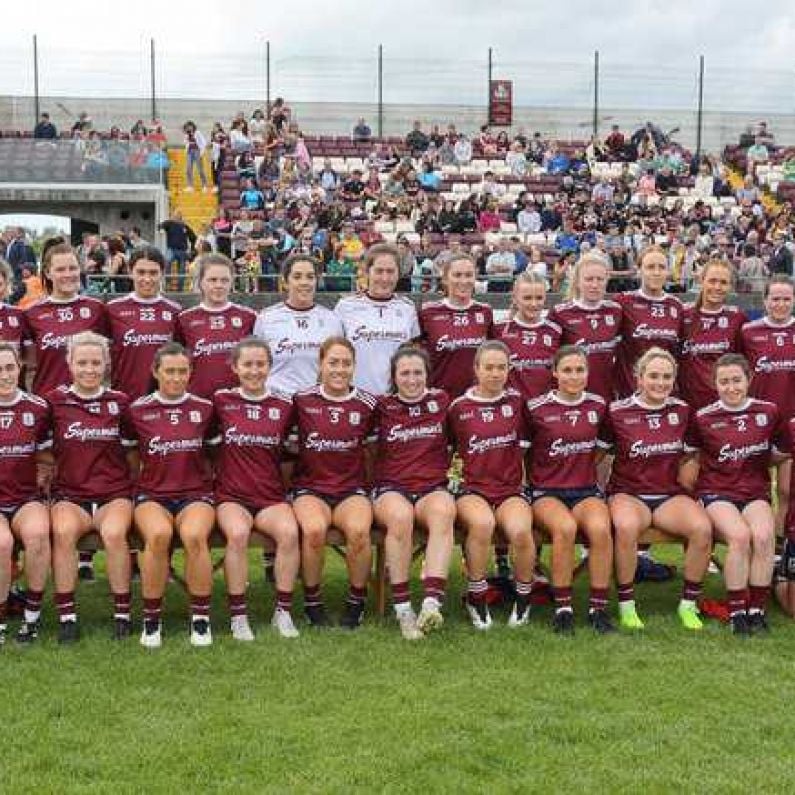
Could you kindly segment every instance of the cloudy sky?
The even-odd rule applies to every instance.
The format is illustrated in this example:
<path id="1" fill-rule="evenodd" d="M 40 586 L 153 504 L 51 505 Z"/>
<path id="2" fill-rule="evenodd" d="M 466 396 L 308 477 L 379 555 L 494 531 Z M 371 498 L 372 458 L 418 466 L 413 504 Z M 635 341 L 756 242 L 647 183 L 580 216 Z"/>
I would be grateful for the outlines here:
<path id="1" fill-rule="evenodd" d="M 517 101 L 553 103 L 556 98 L 587 105 L 593 90 L 592 59 L 595 48 L 601 52 L 603 105 L 637 101 L 691 104 L 696 88 L 698 54 L 706 56 L 708 99 L 716 107 L 795 111 L 795 4 L 790 0 L 769 0 L 757 6 L 735 0 L 558 0 L 551 2 L 540 0 L 400 0 L 259 0 L 196 0 L 188 4 L 173 0 L 118 2 L 36 0 L 32 3 L 4 4 L 0 66 L 0 93 L 32 94 L 30 36 L 39 34 L 42 95 L 145 96 L 149 85 L 149 38 L 155 38 L 158 56 L 157 91 L 164 96 L 247 98 L 264 94 L 264 40 L 272 42 L 272 89 L 297 101 L 327 99 L 371 101 L 375 90 L 375 52 L 379 42 L 385 46 L 385 101 L 465 102 L 482 96 L 487 48 L 494 47 L 495 77 L 514 78 Z"/>

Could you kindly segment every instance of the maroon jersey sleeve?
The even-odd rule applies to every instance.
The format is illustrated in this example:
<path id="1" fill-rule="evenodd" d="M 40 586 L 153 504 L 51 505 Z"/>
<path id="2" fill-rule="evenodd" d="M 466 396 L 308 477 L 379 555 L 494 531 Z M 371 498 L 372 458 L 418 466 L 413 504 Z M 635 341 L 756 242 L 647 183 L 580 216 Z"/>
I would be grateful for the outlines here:
<path id="1" fill-rule="evenodd" d="M 178 401 L 164 401 L 155 393 L 133 403 L 129 412 L 131 431 L 135 434 L 141 465 L 136 487 L 137 494 L 159 499 L 195 499 L 206 498 L 212 494 L 212 473 L 206 451 L 206 442 L 213 423 L 213 408 L 210 402 L 189 394 Z"/>
<path id="2" fill-rule="evenodd" d="M 198 396 L 210 399 L 218 389 L 231 388 L 238 382 L 230 366 L 231 351 L 240 340 L 252 334 L 256 317 L 254 312 L 246 307 L 231 304 L 217 310 L 210 310 L 200 305 L 183 311 L 177 320 L 177 338 L 189 349 L 192 359 L 192 373 L 189 389 Z"/>
<path id="3" fill-rule="evenodd" d="M 129 497 L 131 493 L 131 481 L 126 459 L 121 443 L 121 419 L 128 406 L 128 396 L 113 390 L 104 390 L 92 399 L 80 396 L 68 387 L 60 387 L 48 395 L 52 416 L 55 468 L 54 491 L 57 497 L 77 501 L 105 501 L 121 497 Z"/>
<path id="4" fill-rule="evenodd" d="M 511 497 L 521 494 L 523 490 L 522 439 L 524 432 L 523 408 L 521 395 L 513 390 L 508 390 L 501 396 L 492 400 L 479 399 L 469 391 L 452 403 L 450 409 L 450 427 L 456 448 L 462 460 L 464 491 L 480 495 L 489 502 L 496 505 Z"/>
<path id="5" fill-rule="evenodd" d="M 374 482 L 377 487 L 390 486 L 409 493 L 422 492 L 446 484 L 449 464 L 446 433 L 446 419 L 450 399 L 443 391 L 432 389 L 419 401 L 408 403 L 395 396 L 383 396 L 379 399 L 374 417 L 378 442 Z"/>
<path id="6" fill-rule="evenodd" d="M 8 403 L 0 403 L 0 508 L 13 508 L 38 496 L 36 452 L 50 446 L 50 415 L 47 403 L 43 399 L 20 391 L 14 400 Z"/>
<path id="7" fill-rule="evenodd" d="M 108 326 L 105 308 L 101 301 L 85 296 L 80 296 L 69 301 L 59 302 L 46 298 L 28 309 L 26 316 L 32 342 L 36 351 L 36 371 L 31 390 L 42 397 L 59 386 L 69 384 L 71 379 L 66 361 L 66 351 L 69 338 L 79 332 L 92 331 L 107 336 Z"/>
<path id="8" fill-rule="evenodd" d="M 743 352 L 749 361 L 753 375 L 750 390 L 751 395 L 757 398 L 775 403 L 780 409 L 786 420 L 795 415 L 795 319 L 791 319 L 784 325 L 771 324 L 765 317 L 746 324 L 742 328 L 742 338 Z"/>
<path id="9" fill-rule="evenodd" d="M 214 397 L 214 407 L 221 443 L 215 488 L 216 502 L 235 501 L 258 509 L 282 502 L 287 498 L 281 472 L 282 451 L 289 431 L 293 424 L 293 405 L 289 397 L 269 394 L 259 399 L 246 397 L 238 390 L 221 390 Z"/>
<path id="10" fill-rule="evenodd" d="M 364 446 L 371 434 L 376 401 L 374 397 L 356 388 L 346 399 L 333 399 L 326 396 L 320 386 L 295 394 L 294 401 L 298 431 L 299 458 L 294 484 L 296 488 L 312 490 L 326 496 L 346 495 L 365 487 Z"/>
<path id="11" fill-rule="evenodd" d="M 112 349 L 112 383 L 114 388 L 125 393 L 133 400 L 148 394 L 153 388 L 152 366 L 156 350 L 174 338 L 177 317 L 180 311 L 179 305 L 162 297 L 146 302 L 130 295 L 108 302 L 107 309 Z"/>
<path id="12" fill-rule="evenodd" d="M 445 390 L 452 398 L 459 396 L 472 384 L 474 358 L 477 348 L 492 335 L 493 313 L 489 305 L 474 301 L 466 308 L 454 306 L 445 301 L 427 303 L 420 309 L 419 316 L 422 338 L 431 359 L 431 386 Z"/>
<path id="13" fill-rule="evenodd" d="M 577 301 L 571 301 L 556 305 L 550 313 L 550 317 L 562 330 L 562 345 L 581 345 L 587 353 L 589 369 L 587 391 L 599 395 L 607 402 L 612 401 L 614 394 L 614 379 L 616 351 L 620 341 L 620 333 L 622 318 L 621 306 L 617 302 L 604 300 L 595 306 L 587 306 Z"/>
<path id="14" fill-rule="evenodd" d="M 553 391 L 527 404 L 527 413 L 530 447 L 526 460 L 528 479 L 535 489 L 576 489 L 593 487 L 597 481 L 595 459 L 599 431 L 606 409 L 605 402 L 598 396 L 586 392 L 578 402 L 570 404 L 560 400 Z"/>
<path id="15" fill-rule="evenodd" d="M 0 341 L 11 343 L 19 350 L 30 341 L 30 331 L 25 314 L 19 308 L 0 303 Z"/>

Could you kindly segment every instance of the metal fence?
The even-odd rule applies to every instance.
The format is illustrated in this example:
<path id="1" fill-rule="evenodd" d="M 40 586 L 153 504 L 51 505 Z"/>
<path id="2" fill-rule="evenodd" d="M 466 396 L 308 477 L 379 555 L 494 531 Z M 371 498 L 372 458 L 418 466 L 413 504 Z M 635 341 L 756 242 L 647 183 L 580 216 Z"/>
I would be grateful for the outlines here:
<path id="1" fill-rule="evenodd" d="M 449 120 L 470 131 L 487 120 L 489 78 L 514 81 L 514 126 L 525 126 L 565 139 L 606 133 L 613 122 L 634 129 L 649 118 L 665 129 L 679 128 L 684 144 L 714 149 L 737 138 L 744 125 L 765 117 L 781 139 L 795 140 L 795 75 L 785 70 L 754 70 L 703 61 L 695 52 L 688 61 L 659 64 L 628 64 L 607 52 L 584 54 L 581 59 L 561 61 L 504 58 L 498 49 L 467 47 L 462 59 L 408 58 L 374 43 L 339 54 L 288 52 L 284 47 L 265 41 L 244 42 L 233 52 L 199 54 L 172 49 L 171 42 L 151 41 L 137 51 L 93 51 L 52 45 L 34 38 L 27 46 L 11 45 L 0 52 L 0 128 L 31 128 L 45 109 L 61 127 L 70 125 L 80 110 L 88 110 L 98 126 L 130 125 L 137 119 L 161 118 L 172 135 L 176 135 L 185 119 L 194 117 L 203 127 L 216 118 L 226 122 L 240 109 L 249 114 L 257 105 L 265 110 L 276 96 L 285 96 L 305 130 L 340 134 L 350 129 L 358 116 L 364 116 L 376 134 L 404 134 L 415 117 L 427 122 Z"/>

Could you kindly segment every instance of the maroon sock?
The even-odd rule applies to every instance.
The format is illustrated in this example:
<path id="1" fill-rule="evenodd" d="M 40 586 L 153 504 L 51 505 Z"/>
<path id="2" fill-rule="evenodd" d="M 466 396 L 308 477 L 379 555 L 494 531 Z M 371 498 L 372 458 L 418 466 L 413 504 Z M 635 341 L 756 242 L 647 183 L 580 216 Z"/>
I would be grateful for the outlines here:
<path id="1" fill-rule="evenodd" d="M 230 616 L 245 616 L 247 612 L 247 602 L 245 593 L 243 594 L 233 594 L 229 593 L 227 597 Z"/>
<path id="2" fill-rule="evenodd" d="M 56 608 L 59 620 L 64 621 L 68 618 L 72 621 L 76 611 L 74 591 L 64 592 L 55 593 L 54 598 Z"/>
<path id="3" fill-rule="evenodd" d="M 758 611 L 765 612 L 770 590 L 769 586 L 761 586 L 749 585 L 749 610 L 754 611 Z"/>
<path id="4" fill-rule="evenodd" d="M 393 603 L 395 605 L 404 604 L 410 602 L 410 591 L 408 581 L 397 583 L 392 583 L 391 587 L 392 591 Z"/>
<path id="5" fill-rule="evenodd" d="M 25 592 L 25 610 L 31 613 L 40 613 L 43 599 L 43 591 L 35 591 L 31 589 L 27 589 Z"/>
<path id="6" fill-rule="evenodd" d="M 285 611 L 289 613 L 292 609 L 293 594 L 292 591 L 287 591 L 277 590 L 276 595 L 276 607 L 281 610 Z"/>
<path id="7" fill-rule="evenodd" d="M 683 583 L 682 599 L 690 601 L 697 601 L 701 595 L 702 591 L 702 582 L 696 582 L 685 579 Z"/>
<path id="8" fill-rule="evenodd" d="M 553 586 L 552 591 L 556 610 L 567 609 L 572 609 L 572 586 L 563 587 Z"/>
<path id="9" fill-rule="evenodd" d="M 634 601 L 635 597 L 634 583 L 630 583 L 626 584 L 618 584 L 617 589 L 618 603 Z"/>
<path id="10" fill-rule="evenodd" d="M 736 590 L 727 590 L 727 598 L 729 614 L 731 615 L 746 612 L 747 600 L 745 589 L 740 589 Z"/>
<path id="11" fill-rule="evenodd" d="M 516 578 L 515 583 L 516 600 L 521 604 L 528 604 L 532 590 L 532 581 L 523 581 Z"/>
<path id="12" fill-rule="evenodd" d="M 365 602 L 367 597 L 367 586 L 359 587 L 349 584 L 347 601 L 351 603 L 358 603 L 360 604 Z"/>
<path id="13" fill-rule="evenodd" d="M 589 598 L 589 610 L 603 610 L 607 607 L 608 601 L 608 588 L 599 588 L 591 587 Z"/>
<path id="14" fill-rule="evenodd" d="M 200 618 L 209 618 L 210 596 L 201 596 L 190 594 L 190 609 L 191 617 Z"/>
<path id="15" fill-rule="evenodd" d="M 470 604 L 476 605 L 485 603 L 488 587 L 487 581 L 483 578 L 474 580 L 470 579 L 467 586 L 467 600 Z"/>
<path id="16" fill-rule="evenodd" d="M 79 564 L 84 565 L 93 565 L 94 552 L 89 551 L 79 551 Z"/>
<path id="17" fill-rule="evenodd" d="M 162 610 L 162 598 L 144 598 L 143 603 L 143 617 L 145 621 L 153 621 L 160 622 Z"/>
<path id="18" fill-rule="evenodd" d="M 322 599 L 321 590 L 319 585 L 310 586 L 308 585 L 304 585 L 304 603 L 305 607 L 317 607 L 322 605 Z"/>
<path id="19" fill-rule="evenodd" d="M 125 593 L 113 593 L 114 609 L 114 618 L 124 618 L 129 619 L 131 611 L 131 595 L 129 591 Z"/>
<path id="20" fill-rule="evenodd" d="M 423 586 L 424 596 L 427 598 L 435 598 L 440 604 L 444 601 L 446 590 L 446 579 L 441 577 L 425 577 L 423 581 Z"/>
<path id="21" fill-rule="evenodd" d="M 4 602 L 0 602 L 0 624 L 5 624 L 7 616 L 7 601 L 2 601 Z"/>

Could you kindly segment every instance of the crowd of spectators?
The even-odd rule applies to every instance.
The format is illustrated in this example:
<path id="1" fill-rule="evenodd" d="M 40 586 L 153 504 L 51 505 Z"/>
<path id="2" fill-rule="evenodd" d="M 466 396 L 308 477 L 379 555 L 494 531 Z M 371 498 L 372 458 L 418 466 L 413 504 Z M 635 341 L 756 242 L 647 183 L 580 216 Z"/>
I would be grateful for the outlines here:
<path id="1" fill-rule="evenodd" d="M 279 97 L 268 112 L 238 113 L 227 127 L 218 121 L 206 136 L 190 120 L 182 127 L 191 185 L 195 169 L 205 190 L 224 189 L 217 218 L 201 229 L 190 229 L 178 215 L 164 223 L 169 255 L 179 271 L 178 287 L 189 286 L 190 261 L 197 253 L 218 250 L 238 263 L 241 290 L 276 290 L 280 263 L 291 253 L 308 252 L 323 261 L 325 290 L 354 290 L 363 283 L 359 265 L 366 247 L 385 238 L 396 241 L 401 251 L 401 290 L 437 290 L 441 264 L 454 250 L 468 250 L 477 260 L 482 290 L 505 291 L 516 274 L 528 269 L 546 278 L 552 291 L 565 290 L 574 260 L 587 249 L 598 249 L 612 265 L 611 290 L 625 289 L 634 283 L 636 254 L 651 241 L 664 245 L 671 263 L 670 291 L 687 291 L 697 285 L 700 271 L 711 256 L 726 257 L 736 265 L 739 290 L 760 290 L 770 272 L 793 273 L 793 210 L 766 197 L 755 170 L 776 149 L 775 138 L 764 122 L 741 136 L 749 164 L 743 183 L 733 185 L 726 165 L 718 156 L 694 156 L 651 121 L 630 133 L 614 125 L 604 140 L 594 137 L 578 146 L 559 142 L 520 128 L 511 133 L 484 126 L 470 136 L 452 124 L 427 126 L 415 121 L 402 141 L 375 139 L 365 117 L 356 120 L 350 139 L 366 149 L 355 165 L 312 154 L 310 144 L 285 101 Z M 114 140 L 137 141 L 164 154 L 165 140 L 161 124 L 137 122 L 128 134 L 114 128 L 100 136 L 82 113 L 69 134 L 90 153 L 96 145 L 108 157 Z M 121 233 L 87 248 L 105 256 L 84 261 L 87 274 L 124 275 L 118 240 L 127 249 L 133 234 Z M 59 134 L 44 113 L 35 137 L 46 139 Z M 207 150 L 212 173 L 205 175 L 201 157 Z"/>

